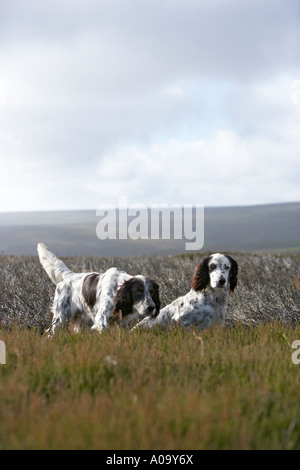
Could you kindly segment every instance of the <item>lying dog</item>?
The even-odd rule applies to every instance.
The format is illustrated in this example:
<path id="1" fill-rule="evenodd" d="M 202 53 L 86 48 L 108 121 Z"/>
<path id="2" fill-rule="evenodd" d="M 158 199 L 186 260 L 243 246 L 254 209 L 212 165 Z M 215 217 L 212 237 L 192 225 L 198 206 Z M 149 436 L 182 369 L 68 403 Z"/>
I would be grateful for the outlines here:
<path id="1" fill-rule="evenodd" d="M 141 327 L 152 328 L 156 325 L 164 329 L 177 322 L 177 323 L 186 328 L 191 326 L 195 326 L 201 330 L 215 325 L 219 323 L 224 325 L 226 316 L 229 297 L 229 293 L 234 291 L 237 284 L 238 264 L 231 256 L 217 253 L 203 259 L 196 268 L 192 282 L 191 290 L 184 296 L 179 297 L 170 304 L 164 307 L 156 317 L 149 316 L 137 324 L 134 328 Z"/>
<path id="2" fill-rule="evenodd" d="M 128 326 L 135 321 L 147 316 L 153 317 L 158 314 L 160 309 L 159 286 L 155 281 L 141 275 L 132 276 L 114 267 L 103 273 L 74 273 L 43 244 L 39 243 L 37 248 L 40 261 L 51 280 L 57 286 L 52 309 L 53 317 L 51 331 L 53 335 L 59 327 L 68 322 L 74 322 L 77 327 L 85 325 L 97 330 L 101 331 L 114 321 L 119 321 L 120 326 Z"/>

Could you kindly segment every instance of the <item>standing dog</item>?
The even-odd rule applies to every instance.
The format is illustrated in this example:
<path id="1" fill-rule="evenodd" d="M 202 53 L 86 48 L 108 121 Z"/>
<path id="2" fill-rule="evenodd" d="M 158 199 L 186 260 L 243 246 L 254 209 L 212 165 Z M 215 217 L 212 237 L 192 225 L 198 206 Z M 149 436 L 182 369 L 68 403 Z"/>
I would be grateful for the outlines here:
<path id="1" fill-rule="evenodd" d="M 103 273 L 74 273 L 43 244 L 39 243 L 37 248 L 40 261 L 51 280 L 57 286 L 52 309 L 53 317 L 51 330 L 53 335 L 58 328 L 67 322 L 73 322 L 78 326 L 88 325 L 97 330 L 101 331 L 115 320 L 120 320 L 120 325 L 125 326 L 146 316 L 151 317 L 159 313 L 160 305 L 158 284 L 153 280 L 141 275 L 132 276 L 114 267 Z"/>
<path id="2" fill-rule="evenodd" d="M 166 328 L 176 322 L 184 327 L 195 326 L 201 330 L 205 328 L 211 327 L 219 323 L 224 325 L 227 311 L 229 297 L 229 293 L 234 291 L 237 284 L 238 264 L 231 256 L 217 253 L 203 259 L 196 268 L 192 282 L 191 290 L 184 296 L 179 297 L 170 304 L 164 307 L 156 317 L 148 316 L 133 328 L 144 327 L 151 328 L 158 324 L 159 327 Z"/>

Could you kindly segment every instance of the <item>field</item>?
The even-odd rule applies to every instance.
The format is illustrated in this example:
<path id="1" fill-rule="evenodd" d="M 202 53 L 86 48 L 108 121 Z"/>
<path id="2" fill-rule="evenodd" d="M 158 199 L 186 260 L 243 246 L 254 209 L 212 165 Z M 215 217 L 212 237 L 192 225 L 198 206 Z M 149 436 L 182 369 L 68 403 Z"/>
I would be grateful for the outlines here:
<path id="1" fill-rule="evenodd" d="M 158 330 L 130 332 L 114 327 L 101 334 L 63 332 L 50 340 L 42 333 L 49 324 L 49 306 L 53 298 L 54 288 L 35 257 L 0 257 L 0 338 L 6 344 L 6 365 L 0 365 L 0 449 L 104 449 L 109 450 L 174 449 L 300 449 L 300 412 L 299 408 L 300 366 L 292 362 L 292 342 L 300 339 L 300 255 L 280 256 L 262 254 L 230 253 L 239 263 L 239 283 L 231 299 L 225 328 L 218 327 L 205 331 L 184 331 L 178 327 L 167 333 Z M 70 258 L 64 260 L 73 270 L 103 270 L 115 264 L 133 274 L 143 271 L 160 282 L 162 306 L 189 289 L 192 273 L 203 254 L 170 257 L 100 258 Z"/>

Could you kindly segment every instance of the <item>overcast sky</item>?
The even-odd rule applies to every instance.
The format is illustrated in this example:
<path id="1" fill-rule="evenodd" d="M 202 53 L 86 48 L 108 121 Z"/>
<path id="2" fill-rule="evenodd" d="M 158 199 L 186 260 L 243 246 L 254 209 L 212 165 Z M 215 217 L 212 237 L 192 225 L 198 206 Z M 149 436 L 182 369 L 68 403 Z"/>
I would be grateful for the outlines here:
<path id="1" fill-rule="evenodd" d="M 127 196 L 129 204 L 174 203 L 213 206 L 250 205 L 300 200 L 300 0 L 29 0 L 0 0 L 0 211 L 95 209 L 102 204 L 118 205 L 119 196 Z"/>

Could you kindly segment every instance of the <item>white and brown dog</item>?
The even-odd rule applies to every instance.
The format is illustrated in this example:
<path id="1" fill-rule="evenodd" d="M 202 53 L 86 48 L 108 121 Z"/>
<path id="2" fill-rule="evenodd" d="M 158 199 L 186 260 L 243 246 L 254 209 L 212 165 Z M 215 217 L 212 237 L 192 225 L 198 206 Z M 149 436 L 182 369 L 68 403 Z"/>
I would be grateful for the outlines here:
<path id="1" fill-rule="evenodd" d="M 68 322 L 74 322 L 76 327 L 85 326 L 101 331 L 114 321 L 118 321 L 121 326 L 129 327 L 142 318 L 156 316 L 159 312 L 160 307 L 159 292 L 159 285 L 153 280 L 142 275 L 132 276 L 114 267 L 103 273 L 74 273 L 43 244 L 39 243 L 37 248 L 40 261 L 51 280 L 57 286 L 52 309 L 53 315 L 51 331 L 53 335 L 59 327 Z"/>
<path id="2" fill-rule="evenodd" d="M 237 284 L 238 264 L 231 256 L 218 253 L 205 257 L 197 266 L 193 277 L 191 289 L 187 294 L 176 299 L 170 304 L 164 307 L 156 317 L 147 317 L 136 325 L 134 328 L 141 327 L 152 328 L 156 325 L 165 329 L 177 323 L 186 328 L 194 326 L 201 330 L 219 324 L 224 325 L 227 311 L 229 296 L 230 292 L 233 292 Z"/>

